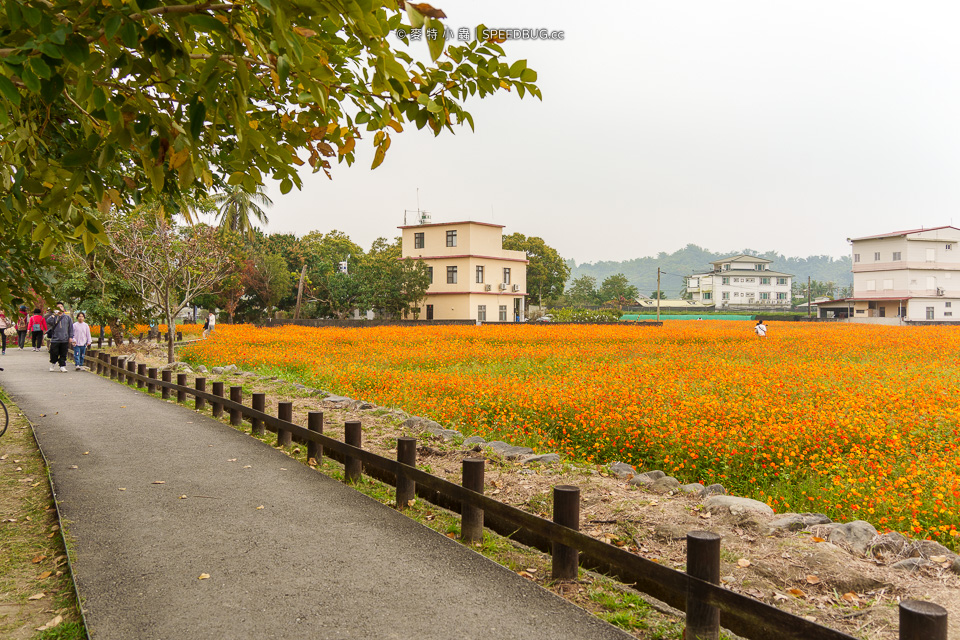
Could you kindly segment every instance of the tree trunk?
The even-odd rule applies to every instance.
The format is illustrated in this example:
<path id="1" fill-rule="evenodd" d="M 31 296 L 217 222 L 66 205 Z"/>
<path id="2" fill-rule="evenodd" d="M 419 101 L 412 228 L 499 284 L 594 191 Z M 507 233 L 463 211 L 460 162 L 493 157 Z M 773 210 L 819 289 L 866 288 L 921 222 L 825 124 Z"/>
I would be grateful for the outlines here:
<path id="1" fill-rule="evenodd" d="M 110 327 L 113 338 L 116 344 L 122 344 L 124 336 L 124 330 L 121 323 L 119 318 L 113 318 L 110 322 Z"/>
<path id="2" fill-rule="evenodd" d="M 175 356 L 174 346 L 176 334 L 176 329 L 171 316 L 167 313 L 167 320 L 168 334 L 167 338 L 168 354 L 168 363 L 174 362 Z"/>

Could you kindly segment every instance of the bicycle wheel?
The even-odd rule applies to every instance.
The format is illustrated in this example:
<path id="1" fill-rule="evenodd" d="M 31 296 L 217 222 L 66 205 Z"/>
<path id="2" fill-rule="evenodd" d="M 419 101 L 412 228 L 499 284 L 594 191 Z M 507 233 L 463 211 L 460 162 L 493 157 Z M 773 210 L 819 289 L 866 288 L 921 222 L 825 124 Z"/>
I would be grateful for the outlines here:
<path id="1" fill-rule="evenodd" d="M 3 419 L 2 428 L 0 428 L 0 438 L 4 435 L 8 427 L 9 423 L 9 416 L 7 408 L 1 399 L 0 402 L 0 407 L 2 407 L 3 416 L 2 417 Z"/>

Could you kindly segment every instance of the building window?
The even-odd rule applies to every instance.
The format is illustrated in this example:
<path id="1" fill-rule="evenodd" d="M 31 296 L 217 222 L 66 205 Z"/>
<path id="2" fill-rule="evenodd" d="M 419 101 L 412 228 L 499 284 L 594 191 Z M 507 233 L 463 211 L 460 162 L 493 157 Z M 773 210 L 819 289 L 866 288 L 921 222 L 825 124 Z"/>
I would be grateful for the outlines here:
<path id="1" fill-rule="evenodd" d="M 768 285 L 772 282 L 770 277 L 764 277 L 762 278 L 761 279 L 761 284 L 764 285 Z"/>
<path id="2" fill-rule="evenodd" d="M 457 284 L 457 266 L 447 266 L 447 284 Z"/>
<path id="3" fill-rule="evenodd" d="M 484 266 L 478 265 L 476 268 L 476 283 L 484 283 Z"/>
<path id="4" fill-rule="evenodd" d="M 934 316 L 935 308 L 933 307 L 926 307 L 926 319 L 929 320 L 935 320 Z"/>
<path id="5" fill-rule="evenodd" d="M 723 264 L 722 266 L 722 270 L 725 271 L 726 271 L 730 269 L 730 264 Z"/>
<path id="6" fill-rule="evenodd" d="M 499 319 L 502 323 L 507 321 L 507 305 L 499 305 Z"/>
<path id="7" fill-rule="evenodd" d="M 948 301 L 946 302 L 945 303 L 945 307 L 950 308 L 952 307 L 952 302 Z"/>
<path id="8" fill-rule="evenodd" d="M 414 248 L 417 249 L 424 249 L 424 232 L 418 232 L 414 234 L 415 243 Z"/>
<path id="9" fill-rule="evenodd" d="M 874 260 L 876 261 L 880 261 L 880 252 L 875 252 L 874 256 Z"/>
<path id="10" fill-rule="evenodd" d="M 457 230 L 448 230 L 446 233 L 446 247 L 457 247 Z"/>
<path id="11" fill-rule="evenodd" d="M 777 299 L 780 300 L 787 300 L 788 293 L 784 292 L 778 292 L 777 295 Z"/>
<path id="12" fill-rule="evenodd" d="M 722 283 L 723 285 L 727 285 L 730 284 L 730 278 L 728 277 L 722 277 Z"/>
<path id="13" fill-rule="evenodd" d="M 477 310 L 477 322 L 486 322 L 486 305 L 478 305 Z"/>
<path id="14" fill-rule="evenodd" d="M 945 247 L 946 250 L 952 250 L 952 244 L 946 244 Z"/>
<path id="15" fill-rule="evenodd" d="M 722 292 L 722 299 L 725 300 L 729 300 L 730 298 L 730 293 L 728 292 Z"/>
<path id="16" fill-rule="evenodd" d="M 434 280 L 434 274 L 432 265 L 427 267 L 429 278 L 430 285 L 431 284 L 433 284 Z"/>
<path id="17" fill-rule="evenodd" d="M 760 299 L 763 300 L 769 300 L 771 295 L 767 292 L 761 292 L 760 295 Z"/>
<path id="18" fill-rule="evenodd" d="M 711 300 L 712 298 L 712 292 L 704 292 L 702 295 L 703 300 Z"/>
<path id="19" fill-rule="evenodd" d="M 854 254 L 854 262 L 856 263 L 860 262 L 860 254 Z"/>
<path id="20" fill-rule="evenodd" d="M 944 315 L 946 317 L 952 317 L 952 312 L 944 312 L 943 316 Z"/>
<path id="21" fill-rule="evenodd" d="M 893 252 L 892 257 L 893 261 L 900 261 L 902 253 L 900 252 Z"/>
<path id="22" fill-rule="evenodd" d="M 777 285 L 788 285 L 787 278 L 777 278 Z"/>
<path id="23" fill-rule="evenodd" d="M 511 271 L 510 268 L 503 268 L 503 283 L 506 284 L 510 284 Z"/>

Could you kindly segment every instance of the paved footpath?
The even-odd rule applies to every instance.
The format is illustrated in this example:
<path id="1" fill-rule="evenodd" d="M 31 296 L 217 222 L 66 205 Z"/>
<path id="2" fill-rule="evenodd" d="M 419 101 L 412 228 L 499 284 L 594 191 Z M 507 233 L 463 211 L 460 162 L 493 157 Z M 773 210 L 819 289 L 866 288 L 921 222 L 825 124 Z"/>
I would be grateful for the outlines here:
<path id="1" fill-rule="evenodd" d="M 359 639 L 498 638 L 548 639 L 627 638 L 631 637 L 527 580 L 385 506 L 293 460 L 265 444 L 183 406 L 153 398 L 89 372 L 48 372 L 47 354 L 12 349 L 1 360 L 0 382 L 31 422 L 49 464 L 61 516 L 72 547 L 74 574 L 91 638 L 98 640 L 221 638 L 355 638 Z"/>

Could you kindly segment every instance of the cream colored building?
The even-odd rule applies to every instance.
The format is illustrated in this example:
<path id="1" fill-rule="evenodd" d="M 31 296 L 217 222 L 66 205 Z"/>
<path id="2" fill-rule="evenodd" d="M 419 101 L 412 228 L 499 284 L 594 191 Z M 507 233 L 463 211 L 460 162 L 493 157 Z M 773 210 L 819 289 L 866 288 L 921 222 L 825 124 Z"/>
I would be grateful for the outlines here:
<path id="1" fill-rule="evenodd" d="M 960 229 L 950 226 L 903 231 L 851 239 L 854 281 L 852 298 L 820 304 L 822 312 L 846 305 L 853 319 L 887 323 L 898 323 L 902 321 L 960 321 Z"/>
<path id="2" fill-rule="evenodd" d="M 714 304 L 716 309 L 747 308 L 754 309 L 787 310 L 791 309 L 791 297 L 792 275 L 771 270 L 770 265 L 772 261 L 754 256 L 740 254 L 712 262 L 713 270 L 687 277 L 687 291 L 692 297 L 693 301 L 706 304 Z"/>
<path id="3" fill-rule="evenodd" d="M 432 280 L 419 315 L 419 319 L 466 320 L 512 322 L 522 321 L 525 317 L 526 277 L 527 258 L 525 252 L 502 249 L 502 225 L 465 221 L 448 223 L 432 223 L 402 226 L 402 257 L 422 259 L 431 270 Z"/>

